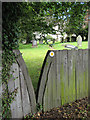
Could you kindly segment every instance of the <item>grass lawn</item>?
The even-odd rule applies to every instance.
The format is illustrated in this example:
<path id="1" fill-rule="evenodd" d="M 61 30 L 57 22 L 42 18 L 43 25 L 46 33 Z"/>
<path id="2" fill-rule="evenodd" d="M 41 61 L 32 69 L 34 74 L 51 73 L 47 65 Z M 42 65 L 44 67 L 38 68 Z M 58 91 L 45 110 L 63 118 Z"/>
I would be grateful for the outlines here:
<path id="1" fill-rule="evenodd" d="M 39 79 L 40 73 L 40 71 L 42 67 L 43 61 L 48 50 L 51 50 L 48 45 L 42 44 L 44 45 L 39 45 L 38 43 L 38 47 L 34 47 L 33 49 L 31 44 L 26 45 L 20 44 L 19 46 L 20 52 L 21 52 L 24 59 L 27 67 L 28 69 L 28 71 L 30 75 L 32 82 L 35 90 L 35 92 L 37 88 L 37 84 Z M 65 47 L 61 45 L 65 43 L 61 43 L 57 42 L 53 47 L 55 50 L 62 50 L 67 48 L 63 48 Z M 78 48 L 81 49 L 87 49 L 88 43 L 89 42 L 82 42 L 82 47 Z M 69 44 L 77 46 L 77 42 L 68 42 L 70 43 L 66 43 Z"/>

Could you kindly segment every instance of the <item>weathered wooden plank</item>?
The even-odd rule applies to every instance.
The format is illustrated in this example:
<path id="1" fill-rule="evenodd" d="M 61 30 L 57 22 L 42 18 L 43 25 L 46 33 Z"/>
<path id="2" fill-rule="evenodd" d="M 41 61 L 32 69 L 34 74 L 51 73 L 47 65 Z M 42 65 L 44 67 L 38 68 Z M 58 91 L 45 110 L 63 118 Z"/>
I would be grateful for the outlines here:
<path id="1" fill-rule="evenodd" d="M 61 105 L 63 105 L 65 101 L 64 96 L 64 80 L 63 82 L 64 78 L 64 68 L 63 61 L 63 57 L 62 50 L 60 54 L 61 58 L 60 61 L 61 59 L 60 72 L 60 83 L 61 87 L 60 85 L 61 91 Z"/>
<path id="2" fill-rule="evenodd" d="M 83 92 L 83 87 L 82 83 L 83 79 L 83 64 L 82 60 L 83 62 L 82 52 L 81 48 L 79 51 L 78 49 L 79 57 L 79 78 L 80 90 L 80 98 L 83 98 L 83 94 L 82 96 Z"/>
<path id="3" fill-rule="evenodd" d="M 88 72 L 87 72 L 88 73 L 87 75 L 88 75 L 88 86 L 87 86 L 88 87 L 88 99 L 89 100 L 88 103 L 90 104 L 90 48 L 88 49 L 88 63 L 87 64 L 88 64 Z M 90 37 L 89 36 L 90 36 L 90 34 L 89 33 L 90 33 L 90 27 L 89 27 L 89 32 L 88 32 L 89 35 L 88 36 L 89 39 L 88 40 L 89 40 L 89 43 L 90 43 Z M 88 24 L 90 26 L 90 23 Z M 90 44 L 89 44 L 90 45 Z"/>
<path id="4" fill-rule="evenodd" d="M 67 59 L 67 53 L 68 51 L 67 50 L 63 50 L 62 52 L 63 58 L 62 59 L 63 65 L 64 75 L 63 79 L 64 85 L 64 103 L 67 103 L 68 101 L 68 72 Z"/>
<path id="5" fill-rule="evenodd" d="M 75 100 L 75 50 L 69 50 L 68 53 L 68 74 L 69 82 L 68 80 L 69 84 L 68 83 L 69 86 L 69 100 L 70 102 L 74 100 Z"/>
<path id="6" fill-rule="evenodd" d="M 21 88 L 22 100 L 22 104 L 24 117 L 26 116 L 24 115 L 28 115 L 26 114 L 31 113 L 31 107 L 28 93 L 26 84 L 22 73 L 21 68 L 19 71 L 20 71 L 19 75 L 20 74 Z"/>
<path id="7" fill-rule="evenodd" d="M 83 90 L 83 97 L 87 96 L 86 95 L 86 50 L 83 50 L 83 55 L 82 53 L 83 57 L 83 78 L 82 82 Z"/>
<path id="8" fill-rule="evenodd" d="M 43 65 L 43 66 L 42 70 L 43 68 L 42 72 L 44 72 L 40 74 L 42 74 L 40 79 L 39 82 L 40 82 L 38 86 L 39 86 L 38 93 L 38 101 L 41 105 L 42 103 L 42 99 L 44 91 L 44 89 L 46 81 L 47 77 L 46 79 L 48 69 L 50 64 L 49 62 L 50 60 L 48 56 L 49 55 L 46 55 Z"/>
<path id="9" fill-rule="evenodd" d="M 60 84 L 61 92 L 60 90 L 61 96 L 61 100 L 62 104 L 61 102 L 62 106 L 65 102 L 66 104 L 67 99 L 68 101 L 68 97 L 67 92 L 69 92 L 65 89 L 68 89 L 66 85 L 68 81 L 68 79 L 67 74 L 68 76 L 67 69 L 67 50 L 62 50 L 64 51 L 60 51 Z"/>
<path id="10" fill-rule="evenodd" d="M 50 108 L 53 108 L 53 63 L 52 61 L 51 70 L 51 92 L 50 99 L 51 103 L 50 106 L 51 104 Z"/>
<path id="11" fill-rule="evenodd" d="M 63 91 L 62 87 L 63 88 L 62 84 L 63 76 L 63 71 L 62 67 L 63 69 L 62 60 L 62 50 L 59 51 L 59 57 L 60 55 L 59 60 L 59 65 L 61 65 L 57 67 L 59 67 L 59 71 L 57 72 L 60 72 L 60 76 L 58 76 L 58 78 L 61 77 L 59 78 L 61 79 L 57 79 L 61 81 L 57 81 L 61 83 L 59 85 L 61 86 L 58 86 L 60 91 L 60 105 L 64 104 L 63 103 L 62 91 L 63 93 L 62 89 Z"/>
<path id="12" fill-rule="evenodd" d="M 77 56 L 75 57 L 77 57 L 76 66 L 76 73 L 77 87 L 77 99 L 82 98 L 82 90 L 83 92 L 82 87 L 82 83 L 83 75 L 82 74 L 83 70 L 82 72 L 83 67 L 82 62 L 82 50 L 79 49 L 77 52 Z"/>
<path id="13" fill-rule="evenodd" d="M 80 88 L 79 75 L 79 71 L 80 73 L 79 68 L 79 54 L 77 50 L 76 55 L 76 81 L 77 93 L 77 99 L 79 99 L 80 93 Z"/>
<path id="14" fill-rule="evenodd" d="M 46 95 L 49 97 L 45 97 L 46 99 L 46 110 L 51 110 L 49 109 L 53 108 L 53 100 L 55 100 L 55 98 L 53 98 L 53 88 L 52 90 L 53 86 L 53 79 L 55 77 L 55 73 L 53 67 L 54 69 L 54 62 L 53 61 L 56 59 L 54 57 L 56 56 L 52 57 L 54 58 L 51 58 L 51 60 L 52 62 L 50 67 L 48 73 L 47 80 L 48 78 L 47 82 L 46 91 Z M 52 65 L 52 63 L 53 63 L 53 64 Z M 53 76 L 54 74 L 54 77 Z M 54 92 L 55 92 L 55 91 L 54 90 Z M 54 105 L 54 107 L 55 107 L 55 106 Z"/>
<path id="15" fill-rule="evenodd" d="M 43 97 L 44 97 L 43 103 L 44 111 L 48 111 L 48 89 L 46 85 L 46 88 L 45 93 Z"/>
<path id="16" fill-rule="evenodd" d="M 17 64 L 13 63 L 13 65 L 11 67 L 10 74 L 12 74 L 12 78 L 8 81 L 8 86 L 9 92 L 13 92 L 15 89 L 15 83 L 14 79 L 17 79 L 15 77 L 17 76 L 13 76 L 13 72 L 15 72 L 15 68 L 13 67 Z M 15 99 L 11 104 L 10 106 L 11 108 L 11 112 L 12 118 L 16 118 L 18 114 L 17 107 L 16 96 Z"/>
<path id="17" fill-rule="evenodd" d="M 74 57 L 75 69 L 75 101 L 77 98 L 77 60 L 78 56 L 77 58 L 77 52 L 79 51 L 75 50 Z"/>
<path id="18" fill-rule="evenodd" d="M 75 85 L 76 85 L 76 51 L 78 50 L 72 50 L 72 53 L 73 57 L 72 55 L 73 59 L 73 86 L 72 84 L 73 90 L 73 101 L 77 100 L 76 99 L 76 95 L 77 93 L 76 90 L 77 92 L 76 88 L 77 89 Z"/>
<path id="19" fill-rule="evenodd" d="M 57 51 L 56 54 L 56 59 L 57 57 L 56 62 L 57 72 L 56 70 L 57 74 L 56 78 L 57 86 L 57 106 L 60 106 L 61 104 L 61 91 L 60 78 L 60 70 L 61 60 L 61 56 L 60 55 L 61 51 Z"/>
<path id="20" fill-rule="evenodd" d="M 86 96 L 90 97 L 88 96 L 90 91 L 89 92 L 89 88 L 90 86 L 89 87 L 90 84 L 89 85 L 90 82 L 89 78 L 90 80 L 89 75 L 89 70 L 88 72 L 89 64 L 89 59 L 88 61 L 89 57 L 88 51 L 89 52 L 86 48 L 87 53 L 86 51 L 86 84 L 87 88 L 86 86 L 87 93 Z"/>
<path id="21" fill-rule="evenodd" d="M 43 97 L 45 93 L 45 91 L 47 84 L 48 78 L 47 80 L 48 76 L 48 73 L 50 69 L 52 61 L 50 56 L 49 55 L 50 50 L 47 54 L 43 64 L 42 70 L 42 74 L 40 80 L 39 79 L 38 90 L 38 95 L 37 99 L 38 103 L 42 104 L 43 102 Z"/>
<path id="22" fill-rule="evenodd" d="M 88 96 L 88 86 L 89 88 L 88 81 L 88 66 L 89 68 L 88 64 L 89 60 L 88 62 L 88 50 L 87 49 L 82 51 L 84 52 L 83 55 L 84 53 L 83 60 L 84 64 L 83 62 L 85 69 L 84 67 L 85 73 L 84 71 L 85 83 L 85 92 L 86 90 L 85 94 L 86 92 L 85 96 Z"/>
<path id="23" fill-rule="evenodd" d="M 26 82 L 27 90 L 28 90 L 29 98 L 31 101 L 31 106 L 32 104 L 31 108 L 31 112 L 34 113 L 36 112 L 36 102 L 34 89 L 32 85 L 32 82 L 30 76 L 29 76 L 27 68 L 23 59 L 19 50 L 14 50 L 13 52 L 17 55 L 19 55 L 17 59 L 16 60 L 18 64 L 22 71 L 22 73 Z"/>
<path id="24" fill-rule="evenodd" d="M 52 85 L 51 87 L 52 83 L 51 85 L 52 81 L 52 77 L 51 79 L 52 73 L 51 68 L 52 70 L 52 65 L 51 65 L 48 75 L 47 90 L 48 92 L 48 109 L 49 111 L 52 107 L 52 100 L 54 100 L 50 98 L 52 98 Z"/>
<path id="25" fill-rule="evenodd" d="M 47 78 L 47 82 L 45 91 L 44 102 L 45 109 L 44 110 L 46 111 L 51 109 L 49 108 L 51 108 L 55 107 L 55 103 L 56 97 L 53 96 L 56 95 L 56 92 L 54 88 L 56 87 L 52 87 L 54 86 L 52 85 L 56 86 L 54 85 L 56 84 L 53 84 L 53 80 L 54 82 L 55 83 L 55 57 L 56 56 L 52 57 L 50 61 L 48 62 L 50 62 L 48 68 L 48 72 L 47 70 L 48 74 L 46 75 L 49 75 L 45 78 Z M 50 65 L 51 62 L 51 67 Z M 54 53 L 55 53 L 55 52 L 54 51 Z M 44 69 L 45 69 L 45 68 L 44 67 Z"/>
<path id="26" fill-rule="evenodd" d="M 80 85 L 81 89 L 81 98 L 85 97 L 83 95 L 83 83 L 82 85 L 84 76 L 83 71 L 83 50 L 81 50 L 81 66 L 80 64 L 81 68 L 81 76 L 80 83 L 81 87 Z"/>
<path id="27" fill-rule="evenodd" d="M 17 118 L 22 118 L 23 117 L 22 100 L 21 100 L 21 86 L 20 85 L 22 84 L 20 83 L 20 78 L 19 78 L 19 67 L 18 64 L 13 64 L 13 66 L 15 70 L 15 72 L 13 73 L 13 75 L 17 79 L 15 80 L 15 89 L 17 89 L 16 102 L 17 103 L 17 116 L 16 116 Z M 18 89 L 17 89 L 18 88 Z"/>
<path id="28" fill-rule="evenodd" d="M 52 63 L 53 62 L 52 70 L 53 68 L 52 74 L 53 80 L 52 78 L 53 86 L 53 107 L 57 106 L 57 87 L 56 76 L 57 76 L 56 69 L 57 71 L 56 64 L 56 51 L 54 51 L 54 55 Z"/>

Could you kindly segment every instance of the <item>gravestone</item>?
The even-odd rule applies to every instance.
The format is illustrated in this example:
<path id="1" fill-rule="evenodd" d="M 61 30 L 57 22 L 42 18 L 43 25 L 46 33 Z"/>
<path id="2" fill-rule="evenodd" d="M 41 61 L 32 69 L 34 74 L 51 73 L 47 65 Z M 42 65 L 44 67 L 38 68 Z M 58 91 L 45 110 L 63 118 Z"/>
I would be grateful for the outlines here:
<path id="1" fill-rule="evenodd" d="M 73 45 L 67 44 L 65 44 L 65 48 L 74 49 L 78 49 L 78 47 Z"/>
<path id="2" fill-rule="evenodd" d="M 40 39 L 39 44 L 43 44 L 43 41 L 41 40 Z"/>
<path id="3" fill-rule="evenodd" d="M 82 45 L 82 37 L 79 35 L 77 38 L 77 46 L 81 47 Z"/>
<path id="4" fill-rule="evenodd" d="M 37 46 L 37 41 L 36 40 L 32 40 L 32 46 Z"/>

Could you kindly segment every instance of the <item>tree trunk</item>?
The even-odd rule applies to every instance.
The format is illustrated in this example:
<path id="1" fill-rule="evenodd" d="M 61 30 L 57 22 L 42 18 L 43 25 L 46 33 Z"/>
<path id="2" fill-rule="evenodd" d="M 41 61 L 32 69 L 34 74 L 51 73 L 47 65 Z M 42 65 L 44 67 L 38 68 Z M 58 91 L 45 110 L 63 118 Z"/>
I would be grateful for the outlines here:
<path id="1" fill-rule="evenodd" d="M 29 35 L 27 32 L 26 43 L 26 44 L 30 44 L 32 39 L 32 35 Z"/>
<path id="2" fill-rule="evenodd" d="M 30 40 L 28 36 L 26 38 L 26 44 L 29 44 L 30 42 Z"/>
<path id="3" fill-rule="evenodd" d="M 53 45 L 55 43 L 55 39 L 53 39 Z"/>
<path id="4" fill-rule="evenodd" d="M 64 41 L 63 36 L 61 42 L 62 44 Z"/>
<path id="5" fill-rule="evenodd" d="M 84 35 L 82 34 L 81 33 L 82 41 L 84 41 Z"/>

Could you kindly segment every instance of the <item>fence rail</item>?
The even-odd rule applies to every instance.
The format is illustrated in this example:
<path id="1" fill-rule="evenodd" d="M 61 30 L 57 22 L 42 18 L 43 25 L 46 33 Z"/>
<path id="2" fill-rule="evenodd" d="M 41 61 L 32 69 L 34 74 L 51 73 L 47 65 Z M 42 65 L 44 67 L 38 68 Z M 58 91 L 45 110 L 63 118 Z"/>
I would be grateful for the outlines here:
<path id="1" fill-rule="evenodd" d="M 55 55 L 53 56 L 55 57 L 50 57 L 50 50 L 47 54 L 42 68 L 42 71 L 38 86 L 37 101 L 37 102 L 43 106 L 45 112 L 46 111 L 51 109 L 51 108 L 59 106 L 69 102 L 71 102 L 77 99 L 84 98 L 82 97 L 88 96 L 88 50 L 86 49 L 82 50 L 82 49 L 78 50 L 55 50 L 53 51 Z"/>

